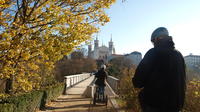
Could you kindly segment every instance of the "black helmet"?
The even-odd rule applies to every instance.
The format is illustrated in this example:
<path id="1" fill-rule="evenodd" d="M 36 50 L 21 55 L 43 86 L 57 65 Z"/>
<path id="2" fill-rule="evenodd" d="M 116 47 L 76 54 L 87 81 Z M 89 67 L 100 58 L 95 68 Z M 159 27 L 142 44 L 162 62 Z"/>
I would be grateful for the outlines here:
<path id="1" fill-rule="evenodd" d="M 168 37 L 169 35 L 168 30 L 164 27 L 160 27 L 155 30 L 153 32 L 151 36 L 151 41 L 154 42 L 155 42 L 155 39 L 162 36 L 164 37 Z"/>

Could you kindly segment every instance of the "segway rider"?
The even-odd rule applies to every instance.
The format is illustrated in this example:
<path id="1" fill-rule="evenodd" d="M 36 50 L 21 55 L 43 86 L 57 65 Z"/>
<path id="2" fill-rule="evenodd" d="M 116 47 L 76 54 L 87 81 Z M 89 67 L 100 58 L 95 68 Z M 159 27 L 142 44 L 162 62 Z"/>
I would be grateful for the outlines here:
<path id="1" fill-rule="evenodd" d="M 101 67 L 98 71 L 98 72 L 94 74 L 96 79 L 95 83 L 99 88 L 101 93 L 104 92 L 104 89 L 106 85 L 105 82 L 107 78 L 107 72 L 105 71 L 106 67 L 105 65 L 101 65 Z"/>

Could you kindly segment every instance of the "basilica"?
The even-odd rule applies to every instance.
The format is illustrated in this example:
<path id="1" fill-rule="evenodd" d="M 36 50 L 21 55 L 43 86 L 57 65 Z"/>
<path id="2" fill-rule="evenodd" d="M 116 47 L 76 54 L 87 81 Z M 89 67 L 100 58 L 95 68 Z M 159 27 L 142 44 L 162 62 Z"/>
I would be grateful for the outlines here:
<path id="1" fill-rule="evenodd" d="M 96 60 L 104 60 L 102 61 L 107 62 L 110 56 L 111 57 L 114 53 L 115 55 L 115 49 L 113 43 L 112 38 L 111 36 L 110 42 L 108 42 L 109 47 L 108 45 L 108 47 L 104 45 L 100 46 L 99 45 L 99 41 L 97 37 L 94 41 L 94 47 L 92 50 L 92 45 L 90 45 L 92 44 L 88 45 L 88 57 Z"/>

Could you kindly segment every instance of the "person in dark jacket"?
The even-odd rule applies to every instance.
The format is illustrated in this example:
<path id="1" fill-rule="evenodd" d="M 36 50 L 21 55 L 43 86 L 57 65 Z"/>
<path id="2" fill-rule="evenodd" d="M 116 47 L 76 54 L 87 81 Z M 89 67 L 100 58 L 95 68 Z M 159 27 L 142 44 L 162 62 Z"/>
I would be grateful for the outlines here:
<path id="1" fill-rule="evenodd" d="M 138 88 L 142 88 L 142 89 L 139 94 L 139 99 L 143 112 L 179 112 L 182 110 L 184 103 L 185 95 L 186 81 L 185 64 L 184 59 L 181 53 L 175 49 L 174 44 L 174 43 L 171 36 L 169 36 L 167 29 L 163 27 L 159 27 L 152 33 L 151 40 L 155 47 L 151 49 L 147 52 L 137 68 L 134 76 L 132 80 L 134 87 Z"/>
<path id="2" fill-rule="evenodd" d="M 100 69 L 99 69 L 97 73 L 93 74 L 95 75 L 95 79 L 96 79 L 95 83 L 99 88 L 101 93 L 104 92 L 104 89 L 106 85 L 105 82 L 107 78 L 107 72 L 105 71 L 106 67 L 105 65 L 102 65 Z"/>

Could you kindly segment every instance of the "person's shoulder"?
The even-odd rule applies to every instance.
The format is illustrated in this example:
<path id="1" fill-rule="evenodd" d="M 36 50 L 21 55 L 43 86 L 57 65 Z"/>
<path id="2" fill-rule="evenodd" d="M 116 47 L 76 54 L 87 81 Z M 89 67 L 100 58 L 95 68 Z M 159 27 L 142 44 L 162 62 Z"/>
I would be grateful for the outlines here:
<path id="1" fill-rule="evenodd" d="M 178 50 L 176 48 L 175 50 L 174 48 L 174 52 L 176 52 L 180 54 L 182 53 Z"/>
<path id="2" fill-rule="evenodd" d="M 152 48 L 150 49 L 146 52 L 144 57 L 151 56 L 156 53 L 156 52 L 155 48 Z"/>
<path id="3" fill-rule="evenodd" d="M 147 53 L 150 52 L 154 52 L 155 50 L 155 48 L 150 48 L 147 52 Z"/>
<path id="4" fill-rule="evenodd" d="M 179 50 L 175 49 L 174 48 L 174 53 L 178 56 L 179 56 L 183 58 L 183 56 L 181 52 Z"/>
<path id="5" fill-rule="evenodd" d="M 179 50 L 175 49 L 174 48 L 174 52 L 180 55 L 182 55 L 182 54 Z"/>
<path id="6" fill-rule="evenodd" d="M 154 48 L 149 49 L 146 53 L 146 54 L 150 54 L 155 53 L 156 49 Z"/>

